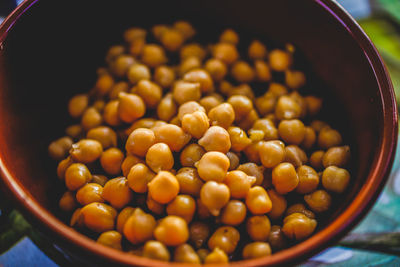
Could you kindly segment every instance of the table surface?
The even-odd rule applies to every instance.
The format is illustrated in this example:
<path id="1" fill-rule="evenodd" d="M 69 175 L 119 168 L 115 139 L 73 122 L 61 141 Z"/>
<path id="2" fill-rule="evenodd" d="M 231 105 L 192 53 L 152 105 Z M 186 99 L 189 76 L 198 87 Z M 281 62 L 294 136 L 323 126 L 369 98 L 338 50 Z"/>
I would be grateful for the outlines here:
<path id="1" fill-rule="evenodd" d="M 327 266 L 400 266 L 400 215 L 400 162 L 400 146 L 399 144 L 393 169 L 388 182 L 375 205 L 369 213 L 356 228 L 337 245 L 329 248 L 299 265 L 304 267 Z M 365 0 L 338 0 L 358 21 L 374 42 L 383 57 L 388 68 L 398 97 L 400 96 L 400 33 L 395 28 L 400 26 L 400 1 L 396 0 L 380 0 L 370 2 Z M 57 253 L 38 237 L 21 215 L 17 211 L 13 211 L 7 216 L 6 223 L 0 211 L 0 266 L 8 267 L 17 266 L 60 266 L 54 261 L 60 262 Z M 391 23 L 395 22 L 399 23 L 396 27 Z M 379 12 L 379 16 L 374 16 L 375 12 Z M 385 17 L 391 17 L 387 21 Z M 15 244 L 10 246 L 6 244 Z"/>

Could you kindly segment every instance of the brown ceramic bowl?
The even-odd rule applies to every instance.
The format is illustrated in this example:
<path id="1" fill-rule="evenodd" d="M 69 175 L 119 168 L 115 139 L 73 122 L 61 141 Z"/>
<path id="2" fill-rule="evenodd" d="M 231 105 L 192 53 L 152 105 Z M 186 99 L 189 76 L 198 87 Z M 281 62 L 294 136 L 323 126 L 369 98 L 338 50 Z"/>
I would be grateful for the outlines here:
<path id="1" fill-rule="evenodd" d="M 304 242 L 266 258 L 232 263 L 231 266 L 267 266 L 299 262 L 333 244 L 346 234 L 368 211 L 374 203 L 390 172 L 397 140 L 397 113 L 394 95 L 390 79 L 379 55 L 370 40 L 351 17 L 333 1 L 321 0 L 240 1 L 236 0 L 212 1 L 121 1 L 77 1 L 27 0 L 3 22 L 0 28 L 0 168 L 2 187 L 35 226 L 43 232 L 74 261 L 96 264 L 112 263 L 126 265 L 163 266 L 170 265 L 134 256 L 101 246 L 63 223 L 57 209 L 57 200 L 60 193 L 60 185 L 56 177 L 55 164 L 47 156 L 47 146 L 50 141 L 62 135 L 64 127 L 71 123 L 67 116 L 66 105 L 68 98 L 76 93 L 88 90 L 95 80 L 95 68 L 101 65 L 107 47 L 119 41 L 123 30 L 132 25 L 147 27 L 156 23 L 167 23 L 180 19 L 190 20 L 201 34 L 200 38 L 206 41 L 215 41 L 219 31 L 227 26 L 237 29 L 241 34 L 242 39 L 256 37 L 273 45 L 288 42 L 294 43 L 301 55 L 297 61 L 311 79 L 307 86 L 310 92 L 324 96 L 326 105 L 324 113 L 330 123 L 344 133 L 346 143 L 351 145 L 353 157 L 351 187 L 336 205 L 334 212 L 324 218 L 315 234 Z"/>

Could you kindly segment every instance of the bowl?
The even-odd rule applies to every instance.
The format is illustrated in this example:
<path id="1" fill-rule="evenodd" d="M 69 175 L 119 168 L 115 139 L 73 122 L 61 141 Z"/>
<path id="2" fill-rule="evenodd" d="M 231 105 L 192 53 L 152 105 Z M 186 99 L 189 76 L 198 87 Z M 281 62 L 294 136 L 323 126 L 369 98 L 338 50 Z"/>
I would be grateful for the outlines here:
<path id="1" fill-rule="evenodd" d="M 68 98 L 77 93 L 90 89 L 96 78 L 95 69 L 103 63 L 103 57 L 108 47 L 120 40 L 123 30 L 133 25 L 147 27 L 159 23 L 169 23 L 182 18 L 193 23 L 200 33 L 200 38 L 206 41 L 215 41 L 218 33 L 225 27 L 231 27 L 239 31 L 243 40 L 256 37 L 272 45 L 294 43 L 299 53 L 299 68 L 303 68 L 308 77 L 313 77 L 308 85 L 310 92 L 323 96 L 326 104 L 324 114 L 330 123 L 344 133 L 345 143 L 351 145 L 353 157 L 351 172 L 352 181 L 346 194 L 337 204 L 334 212 L 325 218 L 315 234 L 306 241 L 268 257 L 240 262 L 233 262 L 231 266 L 267 266 L 289 264 L 301 261 L 335 243 L 356 225 L 373 205 L 385 183 L 391 168 L 397 140 L 397 113 L 394 94 L 389 76 L 379 55 L 372 43 L 355 21 L 335 1 L 321 0 L 241 1 L 237 0 L 173 1 L 76 1 L 25 0 L 0 26 L 0 167 L 2 188 L 29 220 L 74 262 L 91 265 L 106 264 L 148 266 L 174 266 L 178 264 L 162 263 L 117 251 L 100 245 L 66 225 L 61 214 L 57 211 L 57 200 L 61 189 L 56 177 L 55 164 L 47 156 L 47 144 L 62 134 L 64 127 L 73 122 L 67 117 L 66 107 Z"/>

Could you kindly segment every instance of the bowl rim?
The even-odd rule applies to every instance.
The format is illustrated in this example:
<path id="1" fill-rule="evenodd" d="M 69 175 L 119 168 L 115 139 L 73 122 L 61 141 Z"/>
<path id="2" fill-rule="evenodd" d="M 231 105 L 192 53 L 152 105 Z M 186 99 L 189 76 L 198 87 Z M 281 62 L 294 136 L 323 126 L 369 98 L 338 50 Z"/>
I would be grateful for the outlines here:
<path id="1" fill-rule="evenodd" d="M 364 53 L 375 76 L 378 85 L 382 104 L 383 124 L 383 137 L 380 141 L 377 154 L 371 166 L 371 171 L 368 175 L 366 182 L 350 205 L 331 223 L 308 239 L 294 246 L 267 257 L 230 263 L 229 266 L 269 266 L 299 262 L 335 243 L 353 228 L 367 213 L 374 203 L 382 189 L 390 173 L 396 149 L 398 130 L 397 106 L 393 88 L 388 72 L 377 50 L 369 38 L 354 19 L 337 3 L 331 0 L 312 0 L 320 7 L 345 28 Z M 29 192 L 14 177 L 5 164 L 0 153 L 0 175 L 2 182 L 11 194 L 11 196 L 23 213 L 33 220 L 37 226 L 52 235 L 57 243 L 65 244 L 74 249 L 84 248 L 89 254 L 100 256 L 104 259 L 123 265 L 158 266 L 183 266 L 183 264 L 175 263 L 164 263 L 118 251 L 98 244 L 94 241 L 65 224 L 37 202 Z M 0 26 L 0 50 L 2 50 L 7 34 L 13 27 L 16 21 L 32 6 L 40 0 L 25 0 L 6 18 Z"/>

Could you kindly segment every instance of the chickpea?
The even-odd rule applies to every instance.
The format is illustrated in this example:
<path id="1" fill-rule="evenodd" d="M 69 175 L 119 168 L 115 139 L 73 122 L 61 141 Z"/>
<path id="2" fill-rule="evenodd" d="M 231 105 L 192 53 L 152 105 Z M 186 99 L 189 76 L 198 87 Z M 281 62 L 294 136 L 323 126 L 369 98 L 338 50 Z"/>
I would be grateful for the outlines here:
<path id="1" fill-rule="evenodd" d="M 175 249 L 174 257 L 174 261 L 177 262 L 187 263 L 196 264 L 200 264 L 200 259 L 199 257 L 190 245 L 186 244 L 182 244 Z"/>
<path id="2" fill-rule="evenodd" d="M 122 45 L 115 45 L 110 47 L 106 54 L 105 60 L 107 63 L 111 63 L 116 57 L 124 53 L 125 53 L 125 47 Z"/>
<path id="3" fill-rule="evenodd" d="M 284 95 L 284 96 L 279 97 L 278 101 L 277 101 L 275 109 L 275 113 L 276 117 L 280 120 L 289 120 L 299 118 L 301 115 L 302 110 L 300 105 L 293 99 L 289 96 Z"/>
<path id="4" fill-rule="evenodd" d="M 245 198 L 247 195 L 251 187 L 257 179 L 253 176 L 249 176 L 245 173 L 241 171 L 237 170 L 227 172 L 224 182 L 228 187 L 230 191 L 231 196 L 235 198 Z"/>
<path id="5" fill-rule="evenodd" d="M 235 119 L 235 112 L 231 104 L 227 103 L 223 103 L 211 109 L 208 113 L 211 123 L 214 126 L 218 126 L 222 127 L 226 129 L 231 126 Z"/>
<path id="6" fill-rule="evenodd" d="M 311 149 L 315 143 L 316 141 L 316 134 L 313 128 L 306 126 L 305 129 L 305 135 L 303 140 L 301 144 L 302 147 L 306 149 Z"/>
<path id="7" fill-rule="evenodd" d="M 125 177 L 127 177 L 130 170 L 133 166 L 139 163 L 144 163 L 142 164 L 146 163 L 141 159 L 136 156 L 132 155 L 127 155 L 121 165 L 122 172 Z"/>
<path id="8" fill-rule="evenodd" d="M 84 206 L 80 211 L 80 216 L 82 216 L 83 224 L 89 229 L 95 232 L 101 233 L 107 231 L 114 229 L 114 224 L 115 218 L 117 214 L 116 210 L 112 207 L 103 203 L 93 202 Z"/>
<path id="9" fill-rule="evenodd" d="M 133 244 L 138 244 L 153 239 L 153 232 L 156 228 L 156 221 L 152 215 L 144 212 L 139 208 L 137 208 L 133 211 L 132 215 L 128 218 L 123 227 L 123 233 L 126 238 Z"/>
<path id="10" fill-rule="evenodd" d="M 146 155 L 146 163 L 153 171 L 157 173 L 161 171 L 162 170 L 171 170 L 174 164 L 174 159 L 171 151 L 168 145 L 164 143 L 156 143 L 148 149 L 148 151 Z"/>
<path id="11" fill-rule="evenodd" d="M 324 128 L 330 128 L 329 124 L 328 124 L 325 122 L 318 120 L 313 120 L 310 125 L 311 129 L 312 127 L 316 133 L 318 133 Z"/>
<path id="12" fill-rule="evenodd" d="M 66 191 L 62 196 L 59 201 L 59 205 L 60 209 L 66 212 L 70 212 L 74 211 L 77 205 L 75 196 L 74 192 L 68 191 Z"/>
<path id="13" fill-rule="evenodd" d="M 292 89 L 297 90 L 303 86 L 304 86 L 306 82 L 306 78 L 303 72 L 294 70 L 286 70 L 285 73 L 285 82 L 288 87 Z"/>
<path id="14" fill-rule="evenodd" d="M 205 181 L 215 181 L 220 182 L 224 181 L 226 175 L 229 168 L 229 163 L 230 165 L 229 159 L 226 155 L 220 152 L 215 151 L 211 151 L 204 154 L 201 158 L 195 165 L 197 169 L 199 176 Z"/>
<path id="15" fill-rule="evenodd" d="M 236 47 L 232 44 L 228 43 L 217 43 L 213 48 L 212 54 L 214 58 L 218 59 L 225 63 L 225 64 L 230 65 L 235 62 L 236 62 L 239 56 L 239 54 Z"/>
<path id="16" fill-rule="evenodd" d="M 81 230 L 84 226 L 84 218 L 81 212 L 81 208 L 77 208 L 73 213 L 71 217 L 70 224 L 71 227 L 80 228 Z"/>
<path id="17" fill-rule="evenodd" d="M 284 71 L 288 69 L 291 65 L 292 63 L 292 59 L 291 54 L 285 51 L 278 49 L 273 49 L 269 54 L 269 61 L 271 69 L 275 71 Z"/>
<path id="18" fill-rule="evenodd" d="M 348 185 L 350 179 L 350 175 L 348 171 L 345 169 L 334 166 L 329 166 L 323 171 L 322 178 L 322 183 L 324 187 L 328 190 L 336 193 L 340 193 L 344 192 Z"/>
<path id="19" fill-rule="evenodd" d="M 127 77 L 131 84 L 136 84 L 141 80 L 149 80 L 151 77 L 150 68 L 143 64 L 132 64 L 127 71 Z"/>
<path id="20" fill-rule="evenodd" d="M 174 100 L 180 105 L 190 101 L 196 101 L 200 99 L 201 98 L 200 83 L 196 83 L 181 81 L 177 81 L 179 82 L 175 82 L 172 89 L 173 95 Z"/>
<path id="21" fill-rule="evenodd" d="M 323 165 L 322 160 L 325 153 L 323 150 L 317 150 L 319 151 L 314 151 L 311 155 L 309 160 L 312 167 L 317 170 L 321 170 L 323 167 Z"/>
<path id="22" fill-rule="evenodd" d="M 278 251 L 286 247 L 287 246 L 287 242 L 283 233 L 280 226 L 277 225 L 273 225 L 271 228 L 270 235 L 269 233 L 268 241 L 271 247 L 274 251 Z"/>
<path id="23" fill-rule="evenodd" d="M 269 244 L 270 243 L 262 242 L 254 242 L 246 245 L 243 249 L 242 255 L 244 259 L 251 259 L 263 257 L 270 255 L 271 255 L 271 248 Z"/>
<path id="24" fill-rule="evenodd" d="M 295 191 L 301 194 L 305 194 L 313 192 L 317 187 L 319 183 L 319 176 L 315 170 L 311 167 L 304 165 L 302 166 L 301 166 L 297 169 L 297 173 L 299 178 L 299 183 Z"/>
<path id="25" fill-rule="evenodd" d="M 286 211 L 286 216 L 288 216 L 294 213 L 301 213 L 312 219 L 315 219 L 315 214 L 311 211 L 307 209 L 306 208 L 304 204 L 300 203 L 298 203 L 291 205 Z"/>
<path id="26" fill-rule="evenodd" d="M 183 80 L 189 82 L 195 83 L 199 83 L 200 85 L 200 89 L 202 93 L 208 93 L 213 91 L 214 89 L 214 85 L 213 80 L 208 72 L 202 69 L 196 69 L 188 72 L 183 76 Z"/>
<path id="27" fill-rule="evenodd" d="M 104 149 L 117 146 L 117 135 L 114 130 L 109 127 L 105 126 L 98 126 L 100 127 L 93 128 L 88 131 L 86 135 L 87 139 L 91 139 L 99 141 Z"/>
<path id="28" fill-rule="evenodd" d="M 255 72 L 253 69 L 247 62 L 243 61 L 238 61 L 234 63 L 231 69 L 231 74 L 233 78 L 237 81 L 241 83 L 246 83 L 251 82 L 254 80 L 255 76 Z"/>
<path id="29" fill-rule="evenodd" d="M 164 49 L 160 46 L 155 44 L 146 44 L 143 48 L 141 59 L 144 64 L 152 68 L 165 64 L 167 61 L 167 57 L 166 57 Z"/>
<path id="30" fill-rule="evenodd" d="M 122 54 L 118 56 L 117 57 L 110 65 L 110 69 L 113 74 L 118 77 L 121 78 L 125 76 L 129 68 L 133 65 L 137 63 L 134 57 L 127 55 Z"/>
<path id="31" fill-rule="evenodd" d="M 128 206 L 126 207 L 120 211 L 117 217 L 116 226 L 117 231 L 121 233 L 123 233 L 123 229 L 127 220 L 128 220 L 136 209 L 137 208 L 130 207 Z"/>
<path id="32" fill-rule="evenodd" d="M 195 168 L 194 168 L 185 167 L 180 169 L 176 175 L 176 177 L 178 181 L 180 189 L 180 192 L 184 194 L 188 194 L 194 196 L 199 196 L 201 188 L 204 184 L 200 178 Z"/>
<path id="33" fill-rule="evenodd" d="M 321 212 L 327 211 L 330 207 L 332 200 L 330 195 L 324 190 L 316 190 L 314 192 L 304 196 L 305 201 L 312 211 L 320 213 Z"/>
<path id="34" fill-rule="evenodd" d="M 93 107 L 89 107 L 89 108 L 85 110 L 82 116 L 81 120 L 81 124 L 82 128 L 86 130 L 86 131 L 101 125 L 103 120 L 102 116 L 97 109 Z"/>
<path id="35" fill-rule="evenodd" d="M 241 128 L 237 127 L 230 127 L 229 126 L 228 131 L 232 145 L 232 150 L 236 152 L 238 152 L 242 151 L 251 144 L 252 141 L 248 138 L 246 133 Z"/>
<path id="36" fill-rule="evenodd" d="M 186 21 L 176 21 L 173 25 L 174 28 L 181 32 L 184 37 L 185 41 L 186 40 L 193 37 L 195 35 L 196 31 L 191 24 Z"/>
<path id="37" fill-rule="evenodd" d="M 266 62 L 262 60 L 257 60 L 254 62 L 254 66 L 255 76 L 256 80 L 260 82 L 267 82 L 271 80 L 272 76 L 270 68 Z"/>
<path id="38" fill-rule="evenodd" d="M 180 51 L 180 56 L 181 60 L 182 60 L 189 57 L 194 56 L 200 59 L 201 60 L 203 60 L 207 54 L 205 49 L 200 45 L 196 43 L 190 43 L 192 44 L 188 44 L 184 45 Z"/>
<path id="39" fill-rule="evenodd" d="M 209 73 L 213 80 L 217 82 L 223 80 L 227 74 L 228 70 L 226 65 L 225 64 L 225 63 L 220 60 L 215 58 L 212 58 L 206 61 L 204 66 L 205 70 Z"/>
<path id="40" fill-rule="evenodd" d="M 173 52 L 177 51 L 182 45 L 184 41 L 184 37 L 182 33 L 175 29 L 171 28 L 166 30 L 161 34 L 160 42 L 166 49 L 167 50 Z"/>
<path id="41" fill-rule="evenodd" d="M 127 179 L 124 177 L 118 177 L 116 178 L 110 179 L 105 185 L 103 189 L 103 192 L 102 197 L 107 201 L 114 207 L 117 209 L 120 209 L 129 203 L 133 198 L 133 193 L 129 187 L 128 184 Z"/>
<path id="42" fill-rule="evenodd" d="M 239 127 L 246 131 L 250 130 L 252 126 L 256 121 L 260 119 L 255 109 L 252 109 L 238 124 Z"/>
<path id="43" fill-rule="evenodd" d="M 288 237 L 292 239 L 298 240 L 302 240 L 306 238 L 311 235 L 314 231 L 316 227 L 317 223 L 317 221 L 308 217 L 301 213 L 294 213 L 290 215 L 286 217 L 285 217 L 282 229 L 283 233 Z"/>
<path id="44" fill-rule="evenodd" d="M 150 240 L 145 243 L 142 256 L 148 258 L 154 259 L 162 261 L 167 261 L 167 263 L 170 259 L 170 254 L 168 250 L 163 243 L 156 241 Z"/>
<path id="45" fill-rule="evenodd" d="M 104 200 L 102 196 L 103 191 L 103 187 L 101 185 L 94 183 L 87 183 L 77 191 L 76 195 L 76 199 L 82 206 L 95 202 L 104 202 Z"/>
<path id="46" fill-rule="evenodd" d="M 75 124 L 73 125 L 68 126 L 65 130 L 66 135 L 73 139 L 78 139 L 82 138 L 83 134 L 83 130 L 80 124 Z"/>
<path id="47" fill-rule="evenodd" d="M 185 133 L 181 127 L 171 124 L 167 124 L 160 126 L 153 129 L 155 137 L 156 142 L 159 142 L 164 143 L 168 145 L 172 151 L 178 152 L 190 141 L 191 137 L 189 134 Z"/>
<path id="48" fill-rule="evenodd" d="M 297 186 L 299 182 L 299 178 L 294 167 L 291 163 L 280 163 L 280 164 L 273 168 L 272 175 L 272 182 L 276 190 L 279 194 L 285 194 L 294 190 Z"/>
<path id="49" fill-rule="evenodd" d="M 248 192 L 245 198 L 245 200 L 247 207 L 250 211 L 252 214 L 259 215 L 269 212 L 272 208 L 272 204 L 271 199 L 270 199 L 268 194 L 263 187 L 259 186 L 254 186 L 248 190 Z"/>
<path id="50" fill-rule="evenodd" d="M 125 148 L 128 153 L 136 155 L 141 157 L 145 156 L 148 150 L 151 146 L 155 144 L 156 140 L 154 133 L 152 130 L 144 128 L 138 128 L 133 131 L 129 136 L 126 142 L 125 147 Z"/>
<path id="51" fill-rule="evenodd" d="M 71 117 L 76 118 L 81 117 L 84 112 L 88 106 L 89 100 L 89 98 L 87 94 L 78 94 L 71 98 L 68 104 L 68 111 Z"/>
<path id="52" fill-rule="evenodd" d="M 92 177 L 90 172 L 87 167 L 83 164 L 79 163 L 73 163 L 66 169 L 65 174 L 65 183 L 67 188 L 72 191 L 76 190 L 80 188 L 90 181 Z"/>
<path id="53" fill-rule="evenodd" d="M 172 200 L 178 195 L 180 187 L 179 188 L 179 183 L 176 177 L 172 173 L 165 171 L 160 171 L 148 184 L 148 188 L 151 198 L 158 202 L 162 204 L 166 204 Z"/>
<path id="54" fill-rule="evenodd" d="M 281 138 L 286 142 L 290 144 L 293 144 L 298 145 L 304 140 L 305 134 L 305 128 L 304 123 L 297 119 L 292 119 L 294 120 L 282 120 L 279 124 L 278 128 L 278 132 Z"/>
<path id="55" fill-rule="evenodd" d="M 268 189 L 267 192 L 269 197 L 270 197 L 272 204 L 272 208 L 269 213 L 268 211 L 268 216 L 272 219 L 279 219 L 284 213 L 287 207 L 287 202 L 284 196 L 283 196 L 279 194 L 273 189 Z"/>
<path id="56" fill-rule="evenodd" d="M 207 114 L 209 114 L 210 110 L 211 110 L 221 104 L 222 104 L 223 100 L 222 96 L 221 96 L 218 94 L 214 93 L 214 94 L 209 95 L 202 98 L 199 100 L 200 105 L 204 107 Z"/>
<path id="57" fill-rule="evenodd" d="M 274 111 L 277 100 L 277 98 L 276 97 L 271 95 L 272 94 L 266 94 L 266 95 L 256 98 L 255 103 L 256 108 L 259 113 L 263 116 L 264 116 Z"/>
<path id="58" fill-rule="evenodd" d="M 284 160 L 285 156 L 285 149 L 284 144 L 280 141 L 277 140 L 273 141 L 261 142 L 260 146 L 259 147 L 259 153 L 261 162 L 264 166 L 268 168 L 272 168 L 276 166 L 282 162 Z"/>
<path id="59" fill-rule="evenodd" d="M 168 246 L 177 246 L 185 243 L 189 238 L 189 230 L 186 221 L 180 217 L 172 215 L 168 215 L 161 220 L 154 231 L 154 235 L 157 240 Z"/>
<path id="60" fill-rule="evenodd" d="M 304 99 L 306 103 L 307 108 L 307 112 L 310 116 L 314 116 L 318 114 L 322 107 L 322 99 L 314 96 L 306 96 Z"/>
<path id="61" fill-rule="evenodd" d="M 59 162 L 59 163 L 57 167 L 57 176 L 62 180 L 66 179 L 65 178 L 65 175 L 66 169 L 74 163 L 70 156 L 68 156 L 68 157 Z"/>
<path id="62" fill-rule="evenodd" d="M 103 152 L 100 158 L 100 162 L 103 169 L 107 174 L 116 175 L 118 175 L 121 171 L 121 165 L 124 159 L 124 155 L 120 149 L 116 148 L 109 148 Z"/>
<path id="63" fill-rule="evenodd" d="M 206 257 L 210 254 L 210 251 L 207 249 L 201 248 L 203 249 L 198 249 L 196 252 L 199 257 L 199 258 L 202 264 L 203 263 L 204 265 Z M 227 256 L 226 259 L 228 259 Z"/>
<path id="64" fill-rule="evenodd" d="M 222 43 L 230 43 L 234 45 L 237 45 L 239 41 L 239 35 L 232 29 L 225 29 L 221 34 L 219 40 Z"/>
<path id="65" fill-rule="evenodd" d="M 246 214 L 246 205 L 242 202 L 238 200 L 230 200 L 222 210 L 221 212 L 220 219 L 223 224 L 235 226 L 240 224 L 245 220 Z"/>
<path id="66" fill-rule="evenodd" d="M 255 98 L 255 96 L 252 87 L 246 83 L 243 83 L 239 85 L 231 88 L 229 94 L 228 92 L 228 96 L 239 95 L 245 96 L 252 100 L 252 102 Z"/>
<path id="67" fill-rule="evenodd" d="M 196 201 L 197 205 L 197 213 L 199 218 L 202 219 L 206 219 L 212 216 L 209 210 L 201 200 L 199 197 Z"/>
<path id="68" fill-rule="evenodd" d="M 142 98 L 139 96 L 135 94 L 128 94 L 122 91 L 119 95 L 118 114 L 120 119 L 125 122 L 127 123 L 131 123 L 133 122 L 144 115 L 146 111 L 146 107 L 144 102 Z"/>
<path id="69" fill-rule="evenodd" d="M 148 209 L 155 214 L 160 215 L 164 213 L 165 209 L 164 205 L 161 204 L 157 202 L 153 199 L 151 198 L 149 194 L 147 195 L 146 204 Z"/>
<path id="70" fill-rule="evenodd" d="M 261 185 L 264 179 L 264 173 L 263 175 L 264 169 L 264 167 L 262 166 L 258 166 L 257 164 L 253 163 L 245 163 L 238 166 L 237 170 L 243 171 L 245 173 L 249 176 L 252 176 L 256 178 L 256 180 L 253 185 Z"/>
<path id="71" fill-rule="evenodd" d="M 153 77 L 154 81 L 158 84 L 163 88 L 170 88 L 175 80 L 175 74 L 172 68 L 168 66 L 164 65 L 160 66 L 158 66 L 154 71 L 154 75 Z"/>
<path id="72" fill-rule="evenodd" d="M 190 144 L 185 147 L 182 151 L 180 155 L 180 161 L 182 166 L 189 167 L 194 167 L 195 163 L 201 159 L 201 158 L 206 152 L 200 145 L 196 144 Z"/>
<path id="73" fill-rule="evenodd" d="M 99 158 L 100 158 L 103 149 L 101 143 L 95 140 L 87 139 L 81 139 L 80 141 L 72 145 L 72 147 L 70 151 L 70 154 L 73 160 L 78 162 L 85 163 L 89 163 L 93 162 Z"/>
<path id="74" fill-rule="evenodd" d="M 72 146 L 73 142 L 73 140 L 69 137 L 65 136 L 54 141 L 49 145 L 48 150 L 49 154 L 53 159 L 57 160 L 61 160 L 65 158 L 68 154 L 68 153 Z"/>
<path id="75" fill-rule="evenodd" d="M 197 57 L 195 56 L 191 56 L 184 59 L 183 59 L 178 67 L 178 72 L 179 76 L 183 76 L 188 72 L 196 69 L 200 69 L 202 64 L 201 60 Z"/>
<path id="76" fill-rule="evenodd" d="M 229 169 L 227 170 L 232 171 L 234 170 L 239 166 L 240 160 L 239 156 L 235 153 L 230 151 L 226 155 L 228 158 L 230 163 L 229 165 Z"/>
<path id="77" fill-rule="evenodd" d="M 222 80 L 219 84 L 219 91 L 222 95 L 226 96 L 230 96 L 230 93 L 233 88 L 233 85 L 229 82 L 226 80 Z"/>
<path id="78" fill-rule="evenodd" d="M 228 257 L 224 251 L 218 247 L 217 246 L 214 250 L 205 257 L 204 262 L 206 264 L 225 264 L 229 262 L 229 258 Z"/>
<path id="79" fill-rule="evenodd" d="M 96 242 L 101 244 L 115 249 L 122 250 L 121 242 L 122 238 L 122 235 L 118 232 L 113 230 L 111 231 L 107 231 L 102 233 L 98 238 Z"/>
<path id="80" fill-rule="evenodd" d="M 153 82 L 146 80 L 140 80 L 137 84 L 135 92 L 136 93 L 141 97 L 148 108 L 156 108 L 161 99 L 162 95 L 162 91 L 161 87 L 157 84 Z"/>
<path id="81" fill-rule="evenodd" d="M 332 166 L 342 167 L 346 166 L 349 161 L 350 157 L 350 150 L 349 146 L 343 146 L 339 147 L 332 147 L 328 149 L 325 153 L 322 158 L 322 163 L 325 168 Z"/>
<path id="82" fill-rule="evenodd" d="M 145 39 L 147 34 L 147 32 L 145 29 L 137 27 L 133 27 L 124 31 L 123 35 L 124 39 L 127 43 L 131 43 L 133 41 L 137 39 Z"/>
<path id="83" fill-rule="evenodd" d="M 233 95 L 226 101 L 230 104 L 231 104 L 235 113 L 235 121 L 240 121 L 248 115 L 253 108 L 253 104 L 251 100 L 248 97 L 239 95 Z"/>
<path id="84" fill-rule="evenodd" d="M 205 133 L 202 138 L 198 140 L 198 144 L 202 146 L 206 151 L 218 151 L 223 153 L 227 153 L 231 147 L 231 143 L 229 133 L 223 128 L 219 126 L 211 126 Z"/>
<path id="85" fill-rule="evenodd" d="M 189 240 L 193 243 L 196 248 L 200 248 L 205 244 L 209 237 L 210 233 L 210 229 L 207 223 L 202 222 L 200 221 L 196 221 L 191 224 L 189 228 Z"/>
<path id="86" fill-rule="evenodd" d="M 256 164 L 261 164 L 259 153 L 260 144 L 261 146 L 262 142 L 260 141 L 256 142 L 254 142 L 247 146 L 244 151 L 243 151 L 246 156 L 248 160 Z"/>
<path id="87" fill-rule="evenodd" d="M 220 214 L 220 210 L 228 203 L 230 197 L 230 193 L 229 188 L 225 184 L 212 181 L 207 181 L 202 187 L 200 193 L 200 197 L 202 202 L 209 210 L 212 215 L 217 216 Z"/>
<path id="88" fill-rule="evenodd" d="M 128 49 L 130 54 L 134 56 L 136 58 L 140 57 L 140 56 L 142 53 L 144 47 L 146 43 L 146 40 L 143 38 L 138 38 L 131 41 Z"/>
<path id="89" fill-rule="evenodd" d="M 240 234 L 238 230 L 231 226 L 223 226 L 221 227 L 220 227 L 213 233 L 208 241 L 208 247 L 212 250 L 213 250 L 217 247 L 218 247 L 224 251 L 225 253 L 229 254 L 233 253 L 240 239 Z"/>
<path id="90" fill-rule="evenodd" d="M 249 136 L 252 141 L 252 142 L 256 142 L 261 141 L 264 139 L 264 135 L 265 135 L 263 131 L 261 130 L 251 129 L 248 131 L 249 135 Z"/>
<path id="91" fill-rule="evenodd" d="M 103 120 L 109 125 L 113 126 L 117 126 L 121 124 L 121 120 L 119 117 L 118 113 L 119 101 L 117 100 L 112 100 L 105 105 L 103 113 Z"/>
<path id="92" fill-rule="evenodd" d="M 181 121 L 184 115 L 193 113 L 196 111 L 201 111 L 205 112 L 205 109 L 198 103 L 194 101 L 190 101 L 183 104 L 179 107 L 178 113 L 178 117 L 180 121 Z"/>
<path id="93" fill-rule="evenodd" d="M 253 130 L 260 130 L 264 132 L 264 140 L 268 141 L 270 140 L 274 140 L 278 139 L 278 130 L 275 126 L 274 122 L 269 119 L 259 119 L 255 121 L 252 127 Z"/>
<path id="94" fill-rule="evenodd" d="M 340 133 L 336 130 L 329 128 L 326 127 L 322 129 L 321 130 L 318 135 L 318 144 L 320 148 L 324 149 L 328 149 L 332 147 L 340 145 L 342 142 L 342 138 Z"/>
<path id="95" fill-rule="evenodd" d="M 143 193 L 147 192 L 148 188 L 148 183 L 155 177 L 155 173 L 152 172 L 145 164 L 139 163 L 138 163 L 131 168 L 127 177 L 128 185 L 133 191 L 139 193 Z"/>
<path id="96" fill-rule="evenodd" d="M 191 196 L 187 195 L 178 195 L 173 201 L 168 204 L 166 210 L 168 215 L 174 215 L 182 217 L 187 223 L 190 223 L 194 215 L 196 208 L 196 203 L 194 199 Z"/>
<path id="97" fill-rule="evenodd" d="M 111 90 L 114 84 L 114 80 L 112 76 L 109 73 L 105 72 L 107 73 L 100 74 L 96 82 L 94 87 L 96 91 L 97 94 L 101 96 L 107 95 Z"/>
<path id="98" fill-rule="evenodd" d="M 202 138 L 209 128 L 209 120 L 207 116 L 204 112 L 200 111 L 196 111 L 196 112 L 189 114 L 184 115 L 182 119 L 182 129 L 189 134 L 198 139 Z"/>
<path id="99" fill-rule="evenodd" d="M 284 161 L 287 162 L 291 163 L 296 168 L 300 167 L 301 166 L 306 163 L 307 163 L 308 159 L 306 154 L 302 149 L 295 145 L 290 145 L 285 147 L 285 157 Z"/>
<path id="100" fill-rule="evenodd" d="M 246 228 L 247 232 L 252 240 L 257 241 L 267 241 L 270 233 L 271 226 L 270 221 L 267 216 L 263 215 L 256 215 L 258 216 L 253 216 L 248 218 L 246 225 Z"/>
<path id="101" fill-rule="evenodd" d="M 171 120 L 176 114 L 177 112 L 177 106 L 173 99 L 172 95 L 171 93 L 167 93 L 160 101 L 160 102 L 157 107 L 157 115 L 159 119 L 167 121 Z"/>

